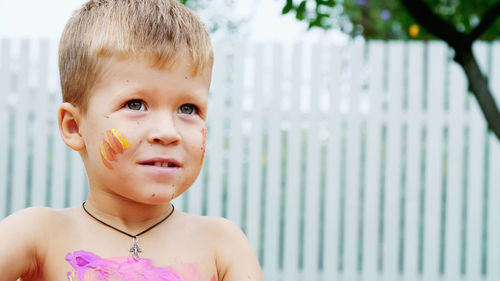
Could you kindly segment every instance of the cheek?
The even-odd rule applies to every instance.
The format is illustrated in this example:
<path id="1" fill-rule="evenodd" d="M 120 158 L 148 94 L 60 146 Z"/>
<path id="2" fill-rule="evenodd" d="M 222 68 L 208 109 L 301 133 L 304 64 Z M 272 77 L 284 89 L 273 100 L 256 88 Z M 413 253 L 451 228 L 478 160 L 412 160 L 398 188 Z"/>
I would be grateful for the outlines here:
<path id="1" fill-rule="evenodd" d="M 124 151 L 130 147 L 130 144 L 127 138 L 122 134 L 115 128 L 106 131 L 103 135 L 102 141 L 99 147 L 99 151 L 101 159 L 104 165 L 109 169 L 113 170 L 112 162 L 118 161 L 117 155 L 124 153 Z"/>

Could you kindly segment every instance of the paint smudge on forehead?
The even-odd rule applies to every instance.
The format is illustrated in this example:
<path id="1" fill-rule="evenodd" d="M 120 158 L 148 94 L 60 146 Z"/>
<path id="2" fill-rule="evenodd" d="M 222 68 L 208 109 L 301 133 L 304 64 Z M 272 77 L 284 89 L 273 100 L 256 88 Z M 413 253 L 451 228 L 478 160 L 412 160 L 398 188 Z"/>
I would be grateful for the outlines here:
<path id="1" fill-rule="evenodd" d="M 113 171 L 113 167 L 110 162 L 117 161 L 116 154 L 123 154 L 124 150 L 130 147 L 130 145 L 127 139 L 119 133 L 117 129 L 114 128 L 110 130 L 107 130 L 104 136 L 103 135 L 103 140 L 102 145 L 99 146 L 100 154 L 104 165 Z"/>

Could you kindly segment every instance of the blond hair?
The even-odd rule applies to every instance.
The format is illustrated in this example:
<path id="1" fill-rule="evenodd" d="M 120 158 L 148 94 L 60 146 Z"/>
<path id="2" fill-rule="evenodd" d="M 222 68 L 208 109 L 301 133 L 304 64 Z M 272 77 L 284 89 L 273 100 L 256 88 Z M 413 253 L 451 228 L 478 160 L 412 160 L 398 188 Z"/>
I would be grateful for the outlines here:
<path id="1" fill-rule="evenodd" d="M 69 102 L 79 107 L 85 113 L 87 109 L 90 93 L 97 80 L 100 69 L 99 58 L 145 58 L 154 67 L 168 67 L 174 64 L 176 59 L 180 56 L 189 56 L 193 75 L 197 75 L 207 70 L 211 71 L 213 63 L 213 52 L 209 36 L 201 20 L 190 10 L 175 0 L 90 0 L 74 13 L 66 25 L 60 41 L 59 52 L 59 67 L 62 93 L 64 102 Z"/>

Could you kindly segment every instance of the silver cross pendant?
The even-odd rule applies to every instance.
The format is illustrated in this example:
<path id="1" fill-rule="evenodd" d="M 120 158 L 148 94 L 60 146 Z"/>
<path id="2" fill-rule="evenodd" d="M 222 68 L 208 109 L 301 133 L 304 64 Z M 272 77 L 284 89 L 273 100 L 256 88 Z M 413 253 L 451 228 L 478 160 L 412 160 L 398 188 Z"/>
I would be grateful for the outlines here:
<path id="1" fill-rule="evenodd" d="M 131 252 L 135 260 L 139 259 L 139 253 L 142 253 L 142 249 L 139 247 L 138 243 L 138 239 L 137 237 L 133 237 L 133 243 L 132 248 L 129 249 L 129 252 Z"/>

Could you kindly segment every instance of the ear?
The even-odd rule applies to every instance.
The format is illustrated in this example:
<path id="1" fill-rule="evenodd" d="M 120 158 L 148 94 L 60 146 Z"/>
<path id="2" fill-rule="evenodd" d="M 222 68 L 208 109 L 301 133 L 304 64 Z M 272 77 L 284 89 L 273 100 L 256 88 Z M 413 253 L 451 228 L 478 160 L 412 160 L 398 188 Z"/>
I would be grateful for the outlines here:
<path id="1" fill-rule="evenodd" d="M 85 147 L 83 139 L 80 133 L 79 127 L 81 118 L 81 113 L 79 109 L 70 103 L 65 102 L 59 107 L 58 114 L 58 123 L 61 136 L 65 144 L 75 151 L 80 151 Z"/>

